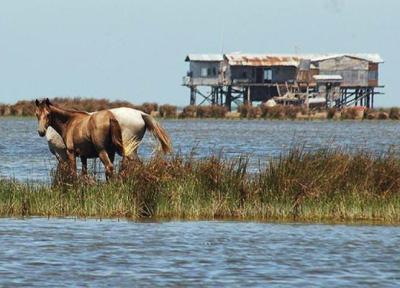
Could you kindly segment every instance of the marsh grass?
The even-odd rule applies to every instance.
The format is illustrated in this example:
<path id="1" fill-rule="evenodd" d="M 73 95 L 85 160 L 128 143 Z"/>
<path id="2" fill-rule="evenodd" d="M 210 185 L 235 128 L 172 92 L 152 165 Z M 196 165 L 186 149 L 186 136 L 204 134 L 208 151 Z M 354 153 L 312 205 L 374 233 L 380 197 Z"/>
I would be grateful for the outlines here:
<path id="1" fill-rule="evenodd" d="M 390 223 L 400 222 L 400 156 L 390 152 L 380 155 L 375 155 L 363 152 L 352 154 L 338 150 L 323 150 L 308 152 L 300 148 L 293 148 L 290 152 L 270 160 L 266 167 L 255 172 L 248 172 L 248 160 L 242 157 L 234 160 L 229 160 L 220 155 L 195 160 L 192 156 L 175 155 L 167 159 L 157 156 L 144 162 L 135 161 L 119 176 L 107 183 L 103 181 L 88 181 L 80 179 L 68 183 L 61 181 L 52 185 L 23 183 L 9 180 L 0 180 L 0 216 L 43 216 L 110 217 L 123 217 L 138 219 L 146 217 L 176 219 L 240 219 L 306 221 L 382 221 Z"/>
<path id="2" fill-rule="evenodd" d="M 264 105 L 255 106 L 249 105 L 241 105 L 237 107 L 238 117 L 228 112 L 227 108 L 217 105 L 193 105 L 184 107 L 182 112 L 178 112 L 178 107 L 173 105 L 159 105 L 155 103 L 146 102 L 141 104 L 134 104 L 127 101 L 111 101 L 107 99 L 81 98 L 79 97 L 71 98 L 56 97 L 51 99 L 52 103 L 71 109 L 88 111 L 90 112 L 120 107 L 128 107 L 137 109 L 143 111 L 156 117 L 169 118 L 191 118 L 206 119 L 213 118 L 232 119 L 236 118 L 259 119 L 294 120 L 313 120 L 317 119 L 352 120 L 360 120 L 364 119 L 371 120 L 400 120 L 400 107 L 372 109 L 372 108 L 365 109 L 361 107 L 347 107 L 342 109 L 330 108 L 326 110 L 322 109 L 312 109 L 308 110 L 304 107 L 288 105 L 277 105 L 273 107 L 268 107 Z M 34 116 L 35 106 L 33 101 L 20 100 L 14 104 L 0 104 L 0 116 Z M 325 116 L 320 112 L 326 112 Z"/>
<path id="3" fill-rule="evenodd" d="M 166 104 L 164 105 L 160 105 L 159 108 L 160 117 L 167 118 L 176 118 L 177 116 L 177 106 Z"/>

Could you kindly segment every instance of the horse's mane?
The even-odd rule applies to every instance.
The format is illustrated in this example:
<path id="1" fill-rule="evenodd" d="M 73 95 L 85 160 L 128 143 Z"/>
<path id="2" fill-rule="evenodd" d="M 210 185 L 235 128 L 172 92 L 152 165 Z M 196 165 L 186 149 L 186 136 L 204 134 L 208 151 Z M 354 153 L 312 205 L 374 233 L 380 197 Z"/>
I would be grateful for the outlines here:
<path id="1" fill-rule="evenodd" d="M 71 113 L 76 113 L 84 115 L 90 115 L 90 113 L 85 111 L 78 110 L 74 108 L 64 108 L 59 106 L 52 103 L 51 102 L 51 106 L 53 106 L 61 110 Z"/>

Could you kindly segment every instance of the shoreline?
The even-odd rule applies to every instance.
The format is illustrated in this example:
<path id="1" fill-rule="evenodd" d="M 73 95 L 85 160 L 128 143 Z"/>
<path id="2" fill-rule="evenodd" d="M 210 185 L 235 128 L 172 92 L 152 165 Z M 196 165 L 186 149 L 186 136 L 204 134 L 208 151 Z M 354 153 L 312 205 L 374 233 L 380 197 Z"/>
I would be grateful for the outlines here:
<path id="1" fill-rule="evenodd" d="M 200 120 L 208 121 L 212 120 L 219 121 L 239 121 L 243 120 L 250 121 L 277 121 L 300 122 L 309 122 L 307 121 L 316 122 L 318 121 L 323 122 L 369 122 L 399 122 L 400 119 L 393 119 L 389 118 L 381 119 L 370 119 L 366 118 L 348 119 L 335 118 L 307 117 L 306 116 L 292 119 L 293 118 L 256 118 L 234 117 L 188 117 L 184 118 L 174 117 L 164 117 L 154 116 L 155 119 L 160 120 L 188 121 L 193 120 L 193 121 Z M 0 119 L 13 119 L 18 120 L 31 119 L 36 120 L 36 116 L 27 115 L 25 116 L 10 115 L 6 116 L 0 116 Z"/>
<path id="2" fill-rule="evenodd" d="M 192 105 L 181 107 L 169 104 L 160 105 L 157 103 L 146 102 L 141 104 L 133 104 L 127 101 L 111 101 L 107 99 L 79 98 L 52 98 L 52 103 L 70 109 L 90 112 L 121 107 L 127 107 L 137 109 L 160 119 L 263 119 L 286 120 L 303 120 L 307 121 L 320 120 L 361 120 L 365 119 L 372 120 L 400 120 L 400 107 L 382 108 L 374 109 L 361 106 L 347 107 L 342 109 L 319 107 L 307 109 L 303 106 L 281 105 L 276 105 L 271 107 L 259 104 L 259 106 L 243 105 L 238 106 L 236 111 L 229 111 L 225 106 L 215 105 Z M 0 117 L 34 117 L 35 109 L 35 105 L 33 101 L 19 101 L 14 104 L 0 104 Z"/>
<path id="3" fill-rule="evenodd" d="M 375 226 L 396 227 L 400 227 L 400 221 L 390 222 L 379 220 L 366 220 L 362 219 L 356 220 L 313 220 L 291 219 L 269 219 L 247 218 L 204 218 L 195 219 L 177 218 L 169 218 L 165 217 L 155 218 L 143 218 L 137 219 L 122 217 L 115 217 L 79 216 L 70 215 L 56 216 L 51 216 L 31 215 L 29 216 L 0 216 L 0 220 L 14 220 L 19 221 L 24 220 L 28 221 L 37 219 L 48 220 L 50 221 L 54 219 L 77 221 L 89 221 L 100 222 L 104 221 L 119 222 L 150 223 L 158 223 L 181 222 L 213 222 L 236 223 L 257 223 L 262 224 L 285 225 L 327 225 L 360 226 Z"/>

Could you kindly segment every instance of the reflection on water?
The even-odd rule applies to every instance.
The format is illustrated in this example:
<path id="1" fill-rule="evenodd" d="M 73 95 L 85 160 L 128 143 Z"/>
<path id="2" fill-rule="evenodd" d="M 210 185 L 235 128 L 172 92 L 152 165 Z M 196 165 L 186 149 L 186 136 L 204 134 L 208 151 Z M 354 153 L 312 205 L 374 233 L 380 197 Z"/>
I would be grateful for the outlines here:
<path id="1" fill-rule="evenodd" d="M 363 149 L 374 152 L 380 153 L 389 149 L 399 150 L 400 144 L 400 122 L 396 121 L 304 121 L 210 120 L 166 120 L 162 123 L 171 136 L 176 151 L 187 153 L 194 147 L 196 156 L 204 156 L 222 151 L 226 156 L 231 157 L 246 154 L 250 156 L 252 168 L 258 168 L 259 162 L 264 163 L 270 156 L 276 156 L 297 144 L 302 144 L 307 149 L 317 149 L 323 147 L 343 147 L 347 149 Z M 49 171 L 55 164 L 55 160 L 48 150 L 45 139 L 38 136 L 37 131 L 37 121 L 33 119 L 0 118 L 0 175 L 19 179 L 48 180 Z M 154 139 L 147 133 L 139 152 L 142 157 L 148 157 L 154 149 Z"/>
<path id="2" fill-rule="evenodd" d="M 26 220 L 0 219 L 0 286 L 9 287 L 26 285 L 30 287 L 63 286 L 84 286 L 89 282 L 92 287 L 192 286 L 227 287 L 259 286 L 263 288 L 267 285 L 303 287 L 329 287 L 336 286 L 357 287 L 374 286 L 379 287 L 396 286 L 400 280 L 400 228 L 387 226 L 276 224 L 231 222 L 189 222 L 139 223 L 113 220 L 99 221 L 94 220 L 48 219 L 35 218 Z"/>

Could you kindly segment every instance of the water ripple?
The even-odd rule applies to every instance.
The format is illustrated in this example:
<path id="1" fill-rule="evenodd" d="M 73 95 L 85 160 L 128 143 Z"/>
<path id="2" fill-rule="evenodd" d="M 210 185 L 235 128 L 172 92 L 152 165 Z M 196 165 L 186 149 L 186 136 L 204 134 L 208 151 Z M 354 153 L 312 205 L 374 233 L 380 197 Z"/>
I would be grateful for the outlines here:
<path id="1" fill-rule="evenodd" d="M 208 286 L 212 287 L 229 286 L 263 286 L 267 285 L 320 287 L 335 286 L 363 287 L 368 286 L 396 286 L 400 280 L 400 228 L 387 226 L 274 224 L 232 222 L 187 222 L 141 223 L 109 220 L 103 221 L 90 220 L 50 219 L 34 218 L 27 220 L 0 219 L 0 226 L 0 286 L 28 285 L 32 287 L 65 286 L 90 286 L 97 287 L 116 286 L 121 287 L 144 286 Z"/>
<path id="2" fill-rule="evenodd" d="M 250 164 L 252 169 L 256 169 L 270 158 L 288 150 L 294 145 L 301 144 L 308 150 L 318 149 L 323 147 L 336 148 L 341 147 L 352 151 L 361 149 L 377 153 L 385 152 L 391 149 L 400 151 L 400 126 L 398 121 L 294 121 L 202 120 L 166 120 L 162 123 L 172 138 L 175 150 L 187 155 L 195 146 L 195 155 L 200 157 L 223 151 L 227 157 L 236 157 L 244 154 L 250 156 Z M 0 175 L 8 177 L 14 177 L 21 180 L 49 180 L 49 172 L 55 165 L 55 159 L 50 153 L 45 139 L 38 136 L 36 130 L 37 121 L 33 119 L 20 119 L 0 118 L 0 134 L 1 144 L 4 148 L 0 154 Z M 154 147 L 154 139 L 147 132 L 139 151 L 140 157 L 150 157 Z"/>

